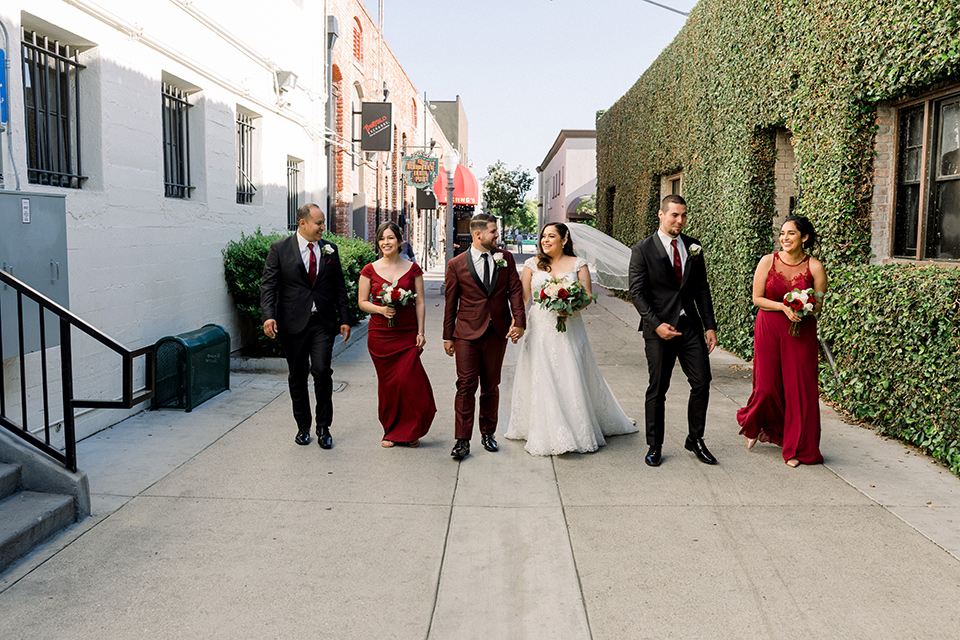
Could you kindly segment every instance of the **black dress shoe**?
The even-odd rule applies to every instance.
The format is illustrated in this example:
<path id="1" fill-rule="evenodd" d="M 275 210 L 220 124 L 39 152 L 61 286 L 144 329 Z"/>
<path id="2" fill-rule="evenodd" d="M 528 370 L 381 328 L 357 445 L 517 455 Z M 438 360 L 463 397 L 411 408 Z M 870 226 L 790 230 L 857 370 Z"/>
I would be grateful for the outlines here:
<path id="1" fill-rule="evenodd" d="M 469 454 L 470 450 L 470 442 L 466 439 L 457 439 L 456 443 L 451 452 L 451 456 L 456 460 L 460 460 Z"/>
<path id="2" fill-rule="evenodd" d="M 481 438 L 481 442 L 483 446 L 487 451 L 492 452 L 498 452 L 498 444 L 495 439 L 493 434 L 483 434 Z"/>
<path id="3" fill-rule="evenodd" d="M 305 445 L 309 444 L 310 440 L 311 440 L 309 432 L 298 432 L 298 433 L 295 439 L 296 444 L 301 445 Z"/>
<path id="4" fill-rule="evenodd" d="M 661 446 L 657 445 L 651 445 L 644 459 L 646 464 L 652 467 L 658 467 L 661 463 Z"/>
<path id="5" fill-rule="evenodd" d="M 685 443 L 685 449 L 694 452 L 697 458 L 702 462 L 708 464 L 717 464 L 717 460 L 708 450 L 702 438 L 697 438 L 693 439 L 688 436 Z"/>
<path id="6" fill-rule="evenodd" d="M 328 428 L 325 427 L 318 430 L 318 442 L 319 446 L 323 449 L 331 449 L 333 445 L 332 444 L 332 438 L 329 432 Z"/>

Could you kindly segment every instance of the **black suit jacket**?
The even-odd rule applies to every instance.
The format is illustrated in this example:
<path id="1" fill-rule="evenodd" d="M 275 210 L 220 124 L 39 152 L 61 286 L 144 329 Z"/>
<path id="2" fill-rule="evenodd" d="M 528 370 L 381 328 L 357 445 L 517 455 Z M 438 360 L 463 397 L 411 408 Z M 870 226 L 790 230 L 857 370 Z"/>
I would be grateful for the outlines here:
<path id="1" fill-rule="evenodd" d="M 717 329 L 702 250 L 696 255 L 691 255 L 690 246 L 700 244 L 696 239 L 680 234 L 688 253 L 682 281 L 678 283 L 673 266 L 672 258 L 665 250 L 658 236 L 654 233 L 635 245 L 632 250 L 629 272 L 630 291 L 632 300 L 642 319 L 640 328 L 646 338 L 657 338 L 656 327 L 665 322 L 676 328 L 683 308 L 693 330 Z"/>
<path id="2" fill-rule="evenodd" d="M 315 303 L 320 319 L 328 331 L 336 331 L 341 324 L 351 325 L 346 288 L 337 246 L 322 239 L 318 244 L 317 261 L 317 277 L 315 283 L 311 286 L 307 270 L 301 257 L 296 233 L 272 244 L 265 262 L 261 282 L 261 305 L 262 321 L 275 318 L 280 332 L 290 335 L 303 331 L 310 320 L 311 308 Z M 332 253 L 326 254 L 324 247 L 332 247 Z"/>

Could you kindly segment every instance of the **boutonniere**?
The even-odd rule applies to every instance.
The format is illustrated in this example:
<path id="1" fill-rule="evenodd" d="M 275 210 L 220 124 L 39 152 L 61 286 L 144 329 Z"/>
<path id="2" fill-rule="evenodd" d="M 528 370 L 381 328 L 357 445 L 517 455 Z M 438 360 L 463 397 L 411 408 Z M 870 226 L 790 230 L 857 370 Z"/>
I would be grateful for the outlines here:
<path id="1" fill-rule="evenodd" d="M 691 244 L 688 249 L 689 254 L 691 257 L 695 257 L 699 256 L 702 252 L 702 247 L 698 244 Z"/>
<path id="2" fill-rule="evenodd" d="M 502 269 L 507 267 L 507 262 L 502 252 L 499 252 L 493 255 L 493 260 L 496 267 Z"/>
<path id="3" fill-rule="evenodd" d="M 324 255 L 330 255 L 334 253 L 335 249 L 332 244 L 331 246 L 330 244 L 326 244 L 322 246 L 322 251 Z"/>

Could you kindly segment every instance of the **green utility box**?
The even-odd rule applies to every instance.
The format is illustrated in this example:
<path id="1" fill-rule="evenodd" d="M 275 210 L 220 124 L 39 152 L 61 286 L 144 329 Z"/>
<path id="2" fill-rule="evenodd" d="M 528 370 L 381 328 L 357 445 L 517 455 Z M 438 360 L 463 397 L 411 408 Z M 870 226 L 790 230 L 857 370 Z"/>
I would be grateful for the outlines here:
<path id="1" fill-rule="evenodd" d="M 152 408 L 171 408 L 184 409 L 188 412 L 221 392 L 229 389 L 230 338 L 226 330 L 216 324 L 208 324 L 197 330 L 177 335 L 161 338 L 155 345 L 155 394 L 153 398 Z"/>

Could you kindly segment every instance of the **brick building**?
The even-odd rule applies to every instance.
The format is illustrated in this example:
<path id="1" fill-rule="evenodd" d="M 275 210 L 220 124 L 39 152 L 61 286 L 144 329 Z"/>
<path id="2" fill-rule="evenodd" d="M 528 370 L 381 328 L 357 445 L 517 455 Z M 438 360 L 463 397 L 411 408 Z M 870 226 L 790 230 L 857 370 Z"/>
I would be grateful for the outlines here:
<path id="1" fill-rule="evenodd" d="M 402 157 L 420 150 L 440 157 L 450 145 L 429 109 L 378 30 L 376 24 L 359 0 L 330 0 L 327 7 L 329 15 L 336 19 L 339 34 L 331 53 L 331 98 L 329 107 L 332 111 L 331 192 L 332 227 L 338 234 L 353 235 L 371 240 L 379 223 L 389 219 L 401 225 L 419 257 L 424 255 L 428 235 L 432 230 L 434 255 L 443 256 L 444 210 L 418 210 L 416 206 L 416 190 L 405 184 L 401 166 Z M 363 102 L 385 102 L 392 102 L 393 134 L 392 150 L 388 152 L 362 152 L 359 143 L 359 112 Z"/>

